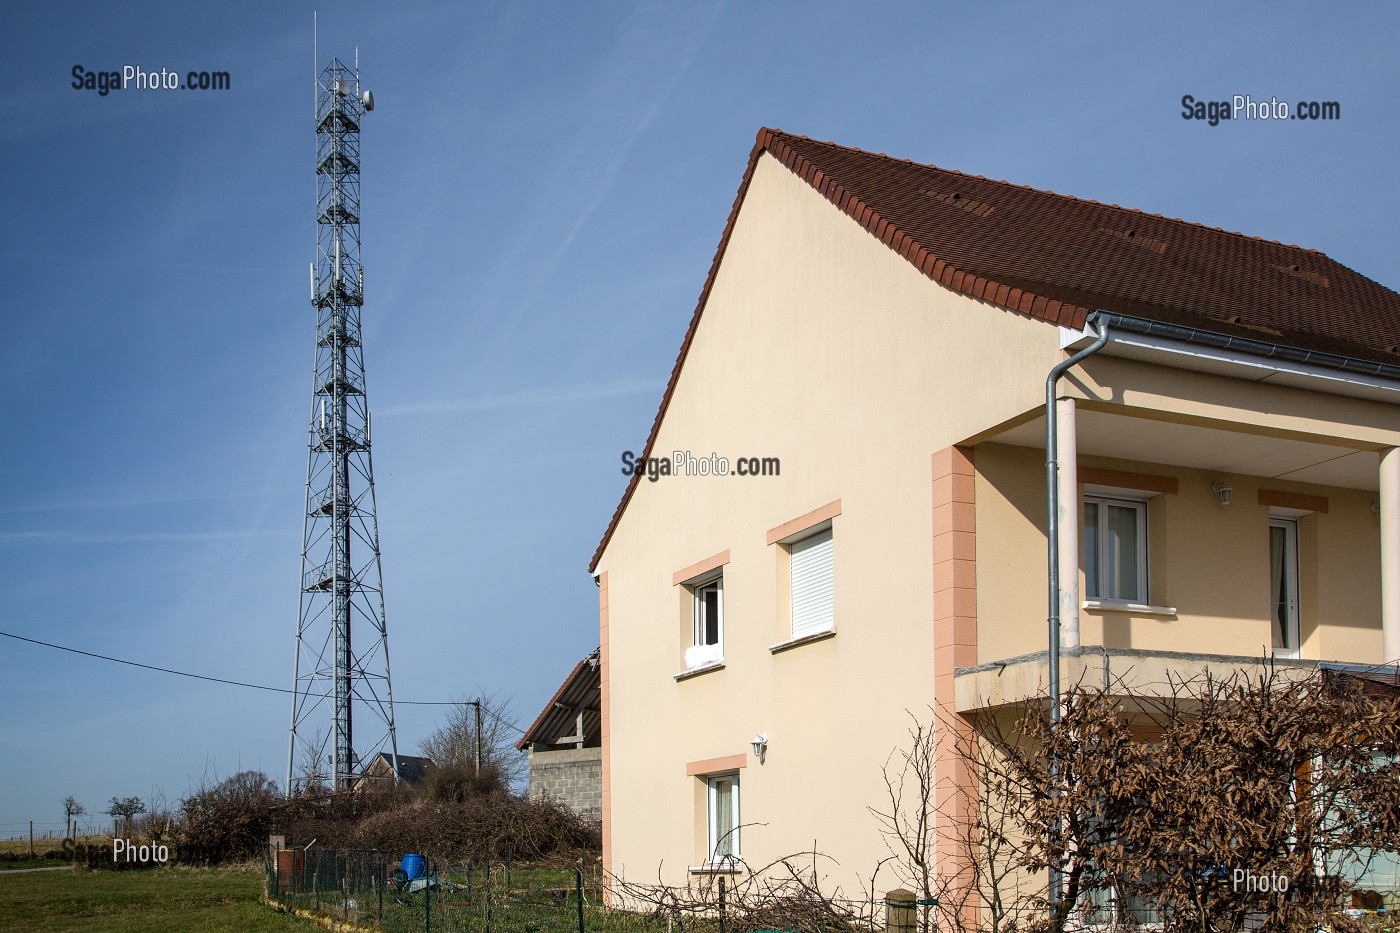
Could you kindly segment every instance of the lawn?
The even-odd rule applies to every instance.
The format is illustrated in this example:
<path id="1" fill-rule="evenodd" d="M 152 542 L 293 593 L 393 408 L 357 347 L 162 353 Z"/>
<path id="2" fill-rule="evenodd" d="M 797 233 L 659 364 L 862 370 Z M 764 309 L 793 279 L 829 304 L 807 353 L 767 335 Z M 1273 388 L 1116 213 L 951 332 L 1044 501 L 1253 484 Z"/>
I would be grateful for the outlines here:
<path id="1" fill-rule="evenodd" d="M 71 860 L 52 858 L 39 858 L 10 861 L 0 861 L 0 873 L 11 871 L 24 870 L 38 868 L 71 866 Z"/>
<path id="2" fill-rule="evenodd" d="M 264 875 L 261 870 L 164 868 L 145 871 L 104 872 L 64 871 L 0 875 L 0 929 L 40 933 L 160 933 L 174 930 L 189 933 L 227 933 L 232 930 L 253 933 L 308 933 L 319 928 L 301 920 L 276 912 L 261 902 Z"/>

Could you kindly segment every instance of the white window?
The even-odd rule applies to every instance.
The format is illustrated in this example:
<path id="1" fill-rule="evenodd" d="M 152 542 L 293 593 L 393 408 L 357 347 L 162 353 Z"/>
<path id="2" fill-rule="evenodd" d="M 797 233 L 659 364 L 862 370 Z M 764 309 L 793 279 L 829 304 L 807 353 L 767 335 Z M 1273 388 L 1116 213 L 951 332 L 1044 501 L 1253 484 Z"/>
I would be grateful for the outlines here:
<path id="1" fill-rule="evenodd" d="M 708 789 L 708 862 L 712 865 L 718 865 L 730 860 L 736 860 L 740 857 L 739 778 L 737 772 L 711 776 L 707 779 Z"/>
<path id="2" fill-rule="evenodd" d="M 1084 502 L 1083 544 L 1086 581 L 1086 597 L 1094 599 L 1121 600 L 1138 603 L 1147 603 L 1147 506 L 1145 501 L 1091 496 L 1085 496 Z"/>
<path id="3" fill-rule="evenodd" d="M 829 528 L 794 542 L 789 546 L 790 568 L 791 635 L 794 639 L 832 630 L 834 625 L 833 566 L 833 533 Z"/>
<path id="4" fill-rule="evenodd" d="M 1297 551 L 1298 527 L 1296 520 L 1275 518 L 1270 520 L 1270 567 L 1272 642 L 1275 654 L 1285 657 L 1297 657 L 1299 649 L 1298 555 Z"/>
<path id="5" fill-rule="evenodd" d="M 722 570 L 697 579 L 689 585 L 693 603 L 692 644 L 685 653 L 686 669 L 694 669 L 723 661 L 723 583 Z"/>

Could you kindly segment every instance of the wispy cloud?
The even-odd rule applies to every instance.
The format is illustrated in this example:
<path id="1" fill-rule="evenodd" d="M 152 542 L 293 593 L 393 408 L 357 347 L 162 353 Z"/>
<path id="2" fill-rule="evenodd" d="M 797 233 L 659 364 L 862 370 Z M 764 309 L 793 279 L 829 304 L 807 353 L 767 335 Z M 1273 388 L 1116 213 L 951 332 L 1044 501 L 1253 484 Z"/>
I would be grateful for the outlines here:
<path id="1" fill-rule="evenodd" d="M 0 258 L 17 262 L 46 262 L 70 265 L 74 263 L 103 266 L 158 270 L 179 270 L 221 272 L 233 272 L 264 275 L 281 271 L 272 266 L 262 267 L 161 261 L 142 258 L 106 258 L 80 255 L 75 253 L 49 253 L 29 251 L 0 251 Z"/>
<path id="2" fill-rule="evenodd" d="M 635 394 L 658 392 L 662 387 L 661 383 L 649 380 L 621 380 L 604 384 L 586 384 L 564 387 L 540 387 L 505 393 L 483 393 L 475 396 L 393 405 L 376 409 L 376 415 L 394 415 L 547 407 L 585 402 Z"/>
<path id="3" fill-rule="evenodd" d="M 687 40 L 677 48 L 667 47 L 664 62 L 658 60 L 655 17 L 671 12 L 664 5 L 639 7 L 621 29 L 621 38 L 593 92 L 591 109 L 581 128 L 563 144 L 551 178 L 538 187 L 542 193 L 530 212 L 536 217 L 547 213 L 554 221 L 565 219 L 555 212 L 559 203 L 571 201 L 565 192 L 588 191 L 585 201 L 573 204 L 574 215 L 560 238 L 539 258 L 538 225 L 534 220 L 519 227 L 505 269 L 517 269 L 526 255 L 533 269 L 524 296 L 506 308 L 504 318 L 495 336 L 498 343 L 504 342 L 522 318 L 531 311 L 585 226 L 613 190 L 634 149 L 657 118 L 694 62 L 726 9 L 723 2 L 710 8 L 707 18 L 688 29 Z M 597 153 L 611 153 L 604 165 L 595 161 Z M 653 80 L 638 80 L 643 73 Z"/>
<path id="4" fill-rule="evenodd" d="M 26 513 L 61 511 L 137 508 L 168 504 L 215 501 L 239 498 L 239 493 L 129 496 L 115 496 L 105 490 L 73 490 L 52 494 L 56 497 L 47 500 L 20 504 L 0 505 L 0 515 Z"/>
<path id="5" fill-rule="evenodd" d="M 243 540 L 251 537 L 268 536 L 270 532 L 253 529 L 247 530 L 212 532 L 109 532 L 52 530 L 46 531 L 20 531 L 0 532 L 0 545 L 51 544 L 93 545 L 161 542 L 202 542 Z"/>

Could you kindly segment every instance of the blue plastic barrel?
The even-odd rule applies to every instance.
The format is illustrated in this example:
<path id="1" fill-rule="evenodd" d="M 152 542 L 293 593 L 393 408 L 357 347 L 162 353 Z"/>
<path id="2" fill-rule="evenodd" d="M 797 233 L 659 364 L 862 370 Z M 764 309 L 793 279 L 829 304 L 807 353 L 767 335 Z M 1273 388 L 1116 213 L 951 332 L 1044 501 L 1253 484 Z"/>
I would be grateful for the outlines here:
<path id="1" fill-rule="evenodd" d="M 405 854 L 402 858 L 401 867 L 410 881 L 425 877 L 426 873 L 426 861 L 422 855 L 418 854 Z"/>

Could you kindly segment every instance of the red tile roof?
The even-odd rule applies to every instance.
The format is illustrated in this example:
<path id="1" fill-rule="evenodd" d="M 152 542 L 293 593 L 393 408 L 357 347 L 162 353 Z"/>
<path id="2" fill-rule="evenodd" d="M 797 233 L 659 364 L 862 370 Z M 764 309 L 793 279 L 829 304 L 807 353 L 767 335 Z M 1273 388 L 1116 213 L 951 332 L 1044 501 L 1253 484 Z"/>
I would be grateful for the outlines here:
<path id="1" fill-rule="evenodd" d="M 1298 348 L 1390 364 L 1400 364 L 1400 295 L 1316 251 L 1161 216 L 871 153 L 764 128 L 760 132 L 647 442 L 649 455 L 758 160 L 766 151 L 930 278 L 951 289 L 1050 322 L 1081 328 L 1091 310 L 1101 310 Z M 633 476 L 591 563 L 594 569 L 640 478 Z"/>
<path id="2" fill-rule="evenodd" d="M 1103 310 L 1350 357 L 1400 365 L 1400 295 L 1315 251 L 1099 202 L 1089 201 L 767 130 L 759 132 L 758 144 L 933 279 L 957 291 L 1058 323 L 1082 326 L 1089 310 Z"/>

